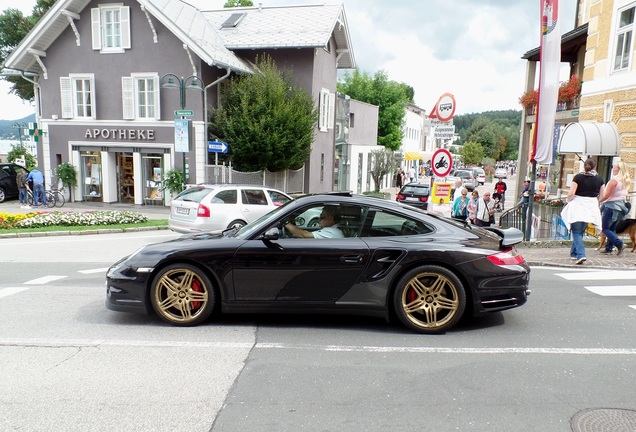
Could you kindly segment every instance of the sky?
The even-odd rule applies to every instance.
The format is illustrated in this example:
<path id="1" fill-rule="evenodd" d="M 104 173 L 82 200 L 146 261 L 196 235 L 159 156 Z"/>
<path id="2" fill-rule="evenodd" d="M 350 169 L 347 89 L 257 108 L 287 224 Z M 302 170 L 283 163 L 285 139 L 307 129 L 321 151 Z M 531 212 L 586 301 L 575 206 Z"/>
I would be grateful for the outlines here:
<path id="1" fill-rule="evenodd" d="M 527 61 L 520 59 L 524 53 L 540 45 L 540 0 L 343 0 L 353 51 L 358 69 L 371 75 L 381 70 L 386 72 L 390 80 L 406 83 L 415 89 L 415 105 L 430 112 L 441 95 L 448 92 L 454 95 L 456 102 L 456 115 L 494 110 L 521 109 L 517 99 L 523 93 Z M 0 119 L 12 120 L 21 118 L 34 112 L 33 107 L 8 93 L 9 85 L 0 80 Z M 574 29 L 574 18 L 577 0 L 560 0 L 561 34 Z M 17 8 L 29 15 L 36 0 L 1 0 L 0 9 Z M 334 3 L 339 1 L 261 0 L 263 6 Z M 203 10 L 221 8 L 226 0 L 186 0 Z M 560 82 L 568 79 L 566 66 L 561 71 Z"/>

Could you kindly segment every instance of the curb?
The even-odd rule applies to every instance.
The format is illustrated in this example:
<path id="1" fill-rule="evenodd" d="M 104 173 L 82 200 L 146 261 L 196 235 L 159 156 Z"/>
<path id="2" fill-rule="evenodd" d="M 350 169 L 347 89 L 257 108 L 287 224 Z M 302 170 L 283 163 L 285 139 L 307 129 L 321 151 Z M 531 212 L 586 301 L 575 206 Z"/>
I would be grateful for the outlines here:
<path id="1" fill-rule="evenodd" d="M 158 230 L 168 230 L 167 226 L 163 227 L 142 227 L 120 228 L 98 229 L 84 230 L 62 231 L 40 232 L 18 233 L 14 233 L 0 234 L 0 239 L 7 238 L 14 239 L 19 238 L 42 237 L 73 236 L 103 234 L 107 234 L 129 232 L 151 231 Z"/>

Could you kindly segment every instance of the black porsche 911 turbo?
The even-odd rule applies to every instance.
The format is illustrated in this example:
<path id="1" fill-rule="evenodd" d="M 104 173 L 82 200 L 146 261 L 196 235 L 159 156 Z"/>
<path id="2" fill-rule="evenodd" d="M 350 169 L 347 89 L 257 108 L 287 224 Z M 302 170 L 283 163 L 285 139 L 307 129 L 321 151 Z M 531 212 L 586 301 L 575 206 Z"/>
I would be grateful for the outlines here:
<path id="1" fill-rule="evenodd" d="M 248 225 L 219 232 L 185 235 L 177 239 L 144 247 L 113 265 L 107 272 L 107 307 L 114 311 L 154 313 L 169 323 L 185 326 L 198 325 L 215 313 L 347 313 L 399 319 L 408 328 L 421 333 L 440 333 L 451 329 L 464 314 L 478 315 L 518 307 L 525 303 L 529 294 L 530 269 L 513 245 L 522 241 L 522 232 L 513 228 L 482 228 L 431 214 L 413 207 L 387 200 L 346 193 L 329 193 L 305 196 L 289 202 Z M 331 227 L 323 226 L 323 220 L 333 222 Z M 309 220 L 321 220 L 320 225 L 310 224 Z"/>

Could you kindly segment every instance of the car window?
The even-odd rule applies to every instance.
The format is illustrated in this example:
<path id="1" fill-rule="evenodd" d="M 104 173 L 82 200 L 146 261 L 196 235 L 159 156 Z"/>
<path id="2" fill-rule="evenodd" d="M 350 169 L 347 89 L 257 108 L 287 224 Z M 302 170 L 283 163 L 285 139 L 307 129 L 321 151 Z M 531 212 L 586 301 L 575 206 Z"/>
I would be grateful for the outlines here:
<path id="1" fill-rule="evenodd" d="M 264 190 L 260 189 L 242 189 L 242 198 L 243 204 L 256 205 L 268 205 Z"/>
<path id="2" fill-rule="evenodd" d="M 429 192 L 429 187 L 408 185 L 403 187 L 401 191 L 402 193 L 421 194 L 428 194 Z"/>
<path id="3" fill-rule="evenodd" d="M 433 229 L 421 221 L 414 220 L 400 215 L 382 211 L 376 211 L 373 217 L 373 220 L 369 230 L 364 233 L 363 236 L 378 237 L 394 236 L 413 235 L 432 233 Z"/>
<path id="4" fill-rule="evenodd" d="M 269 193 L 270 198 L 275 206 L 279 206 L 291 200 L 290 199 L 285 195 L 281 193 L 276 191 L 268 190 L 268 195 Z"/>
<path id="5" fill-rule="evenodd" d="M 227 204 L 237 204 L 237 189 L 226 189 L 220 191 L 213 197 L 211 201 L 212 203 Z"/>
<path id="6" fill-rule="evenodd" d="M 13 173 L 10 166 L 5 165 L 0 167 L 2 170 L 2 176 L 4 177 L 9 175 L 13 175 Z"/>
<path id="7" fill-rule="evenodd" d="M 198 203 L 205 197 L 210 193 L 211 189 L 207 188 L 190 188 L 180 193 L 175 199 L 192 202 L 196 202 Z"/>

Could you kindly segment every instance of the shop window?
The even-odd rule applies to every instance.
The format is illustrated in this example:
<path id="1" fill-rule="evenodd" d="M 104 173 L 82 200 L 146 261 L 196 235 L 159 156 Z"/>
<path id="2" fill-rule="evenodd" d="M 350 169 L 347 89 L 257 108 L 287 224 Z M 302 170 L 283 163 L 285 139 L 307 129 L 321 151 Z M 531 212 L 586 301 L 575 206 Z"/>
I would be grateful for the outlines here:
<path id="1" fill-rule="evenodd" d="M 133 74 L 129 77 L 122 77 L 122 92 L 123 114 L 124 119 L 160 119 L 159 98 L 159 76 L 156 74 Z"/>
<path id="2" fill-rule="evenodd" d="M 95 83 L 93 74 L 72 74 L 67 77 L 60 77 L 61 105 L 62 118 L 88 118 L 95 119 L 94 105 Z"/>
<path id="3" fill-rule="evenodd" d="M 162 156 L 144 156 L 142 159 L 144 174 L 143 182 L 144 202 L 147 204 L 163 205 L 162 171 Z"/>
<path id="4" fill-rule="evenodd" d="M 91 9 L 92 43 L 92 49 L 107 53 L 123 53 L 125 49 L 131 49 L 130 10 L 129 6 L 113 5 L 107 5 Z"/>
<path id="5" fill-rule="evenodd" d="M 102 200 L 102 173 L 101 158 L 98 153 L 90 152 L 81 153 L 82 166 L 81 167 L 81 175 L 83 196 L 85 200 Z"/>

